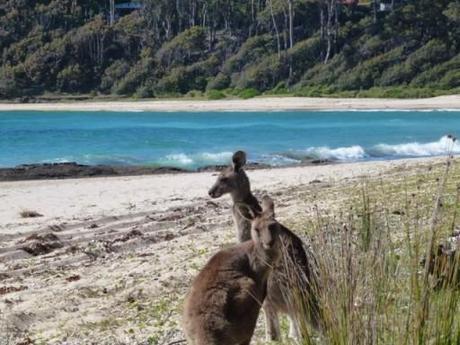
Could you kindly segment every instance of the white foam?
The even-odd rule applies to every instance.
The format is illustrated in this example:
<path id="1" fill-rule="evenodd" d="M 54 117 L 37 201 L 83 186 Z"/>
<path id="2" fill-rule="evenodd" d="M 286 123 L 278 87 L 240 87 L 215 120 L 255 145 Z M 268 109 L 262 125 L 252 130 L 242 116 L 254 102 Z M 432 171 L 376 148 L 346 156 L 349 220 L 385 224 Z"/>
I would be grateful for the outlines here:
<path id="1" fill-rule="evenodd" d="M 434 156 L 450 154 L 460 154 L 460 146 L 457 141 L 455 142 L 447 136 L 443 136 L 439 141 L 427 143 L 421 143 L 415 142 L 395 145 L 383 144 L 377 145 L 372 149 L 382 156 L 394 156 L 403 157 L 401 156 L 413 157 Z"/>
<path id="2" fill-rule="evenodd" d="M 301 160 L 293 157 L 289 157 L 281 154 L 274 154 L 272 155 L 262 155 L 260 161 L 271 166 L 279 166 L 292 165 L 301 163 Z"/>
<path id="3" fill-rule="evenodd" d="M 168 162 L 173 163 L 177 163 L 181 165 L 189 165 L 193 163 L 193 159 L 186 155 L 187 154 L 180 153 L 178 154 L 173 154 L 167 155 L 165 159 L 167 163 Z"/>
<path id="4" fill-rule="evenodd" d="M 232 152 L 223 151 L 214 153 L 212 152 L 204 152 L 193 154 L 178 153 L 176 154 L 170 154 L 159 160 L 160 165 L 169 165 L 182 167 L 189 168 L 200 166 L 213 165 L 222 164 L 226 164 L 230 162 L 232 156 Z"/>
<path id="5" fill-rule="evenodd" d="M 306 150 L 307 155 L 317 158 L 321 159 L 340 160 L 357 160 L 362 159 L 366 157 L 366 153 L 364 149 L 359 145 L 355 145 L 356 146 L 334 148 L 330 148 L 325 146 L 323 147 L 313 147 Z"/>
<path id="6" fill-rule="evenodd" d="M 200 154 L 199 155 L 198 153 L 197 158 L 202 160 L 204 161 L 215 162 L 230 161 L 230 160 L 232 156 L 232 152 L 225 152 L 211 153 L 205 152 Z"/>

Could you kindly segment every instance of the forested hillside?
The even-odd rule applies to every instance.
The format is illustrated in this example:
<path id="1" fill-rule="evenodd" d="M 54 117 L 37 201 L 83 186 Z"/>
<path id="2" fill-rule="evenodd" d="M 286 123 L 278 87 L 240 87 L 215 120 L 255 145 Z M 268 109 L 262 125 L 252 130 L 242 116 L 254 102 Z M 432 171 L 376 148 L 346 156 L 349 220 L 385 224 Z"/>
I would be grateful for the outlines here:
<path id="1" fill-rule="evenodd" d="M 428 96 L 443 93 L 460 93 L 460 0 L 389 0 L 381 5 L 379 1 L 301 0 L 147 0 L 131 2 L 132 6 L 107 0 L 3 0 L 0 9 L 0 99 L 28 97 L 46 93 L 132 96 L 141 98 L 185 95 L 218 98 L 228 95 L 250 97 L 261 92 L 279 94 L 287 93 L 310 96 L 333 94 L 353 96 Z"/>

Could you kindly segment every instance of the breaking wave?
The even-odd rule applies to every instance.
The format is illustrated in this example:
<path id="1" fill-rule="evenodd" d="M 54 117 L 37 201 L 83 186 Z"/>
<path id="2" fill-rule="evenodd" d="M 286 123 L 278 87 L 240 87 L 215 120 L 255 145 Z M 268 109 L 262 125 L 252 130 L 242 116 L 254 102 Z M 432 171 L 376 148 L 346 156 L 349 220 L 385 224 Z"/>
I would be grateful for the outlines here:
<path id="1" fill-rule="evenodd" d="M 375 146 L 371 151 L 373 156 L 384 157 L 418 157 L 437 156 L 449 154 L 460 154 L 460 146 L 458 142 L 452 140 L 449 136 L 444 136 L 438 141 L 426 143 L 420 143 L 416 142 L 392 145 L 386 144 L 380 144 Z"/>

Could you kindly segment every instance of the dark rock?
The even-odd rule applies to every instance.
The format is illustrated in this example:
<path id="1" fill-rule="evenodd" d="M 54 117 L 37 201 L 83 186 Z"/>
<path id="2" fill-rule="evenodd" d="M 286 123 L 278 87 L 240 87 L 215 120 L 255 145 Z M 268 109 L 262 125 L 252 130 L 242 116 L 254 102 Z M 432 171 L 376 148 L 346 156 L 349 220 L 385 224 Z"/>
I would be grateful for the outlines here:
<path id="1" fill-rule="evenodd" d="M 64 279 L 68 282 L 70 282 L 77 281 L 81 279 L 80 275 L 74 275 L 70 276 Z"/>
<path id="2" fill-rule="evenodd" d="M 26 286 L 21 286 L 17 287 L 11 286 L 3 286 L 5 287 L 0 287 L 0 296 L 3 295 L 14 292 L 22 291 L 28 289 L 28 287 Z"/>
<path id="3" fill-rule="evenodd" d="M 89 177 L 112 176 L 130 176 L 156 174 L 173 173 L 187 172 L 187 170 L 173 167 L 153 167 L 131 166 L 111 166 L 99 165 L 93 166 L 83 165 L 73 162 L 69 163 L 53 163 L 22 165 L 12 168 L 0 168 L 0 181 L 36 180 L 39 179 L 53 179 L 76 178 Z"/>
<path id="4" fill-rule="evenodd" d="M 131 239 L 139 237 L 142 237 L 142 232 L 136 229 L 132 229 L 132 230 L 120 237 L 115 239 L 113 242 L 125 242 Z"/>
<path id="5" fill-rule="evenodd" d="M 56 249 L 63 247 L 63 244 L 57 236 L 51 233 L 46 234 L 34 234 L 29 236 L 23 240 L 18 243 L 24 243 L 24 246 L 21 247 L 21 249 L 34 256 L 46 254 L 51 252 Z"/>
<path id="6" fill-rule="evenodd" d="M 29 210 L 25 210 L 20 212 L 20 216 L 23 218 L 30 218 L 43 217 L 43 215 L 35 211 Z"/>

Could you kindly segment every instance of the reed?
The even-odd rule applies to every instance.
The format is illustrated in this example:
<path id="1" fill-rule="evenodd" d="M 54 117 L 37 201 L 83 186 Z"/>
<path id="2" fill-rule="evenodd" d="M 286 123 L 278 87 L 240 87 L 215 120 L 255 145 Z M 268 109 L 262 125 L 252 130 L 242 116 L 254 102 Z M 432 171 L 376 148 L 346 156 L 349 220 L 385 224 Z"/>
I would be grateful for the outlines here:
<path id="1" fill-rule="evenodd" d="M 425 344 L 448 345 L 460 344 L 460 290 L 457 285 L 444 283 L 440 286 L 429 264 L 435 259 L 435 248 L 452 233 L 453 229 L 460 227 L 458 213 L 460 207 L 458 186 L 460 172 L 450 154 L 444 165 L 432 168 L 427 167 L 424 172 L 415 174 L 408 172 L 398 179 L 388 178 L 365 180 L 345 191 L 349 197 L 337 212 L 326 214 L 318 211 L 314 220 L 305 221 L 304 227 L 310 235 L 312 249 L 316 256 L 318 283 L 312 286 L 320 302 L 320 331 L 306 321 L 301 323 L 302 344 L 330 344 L 334 345 L 387 344 L 421 345 Z M 459 257 L 458 250 L 446 273 L 458 280 Z M 297 287 L 297 303 L 305 305 L 302 287 Z"/>

